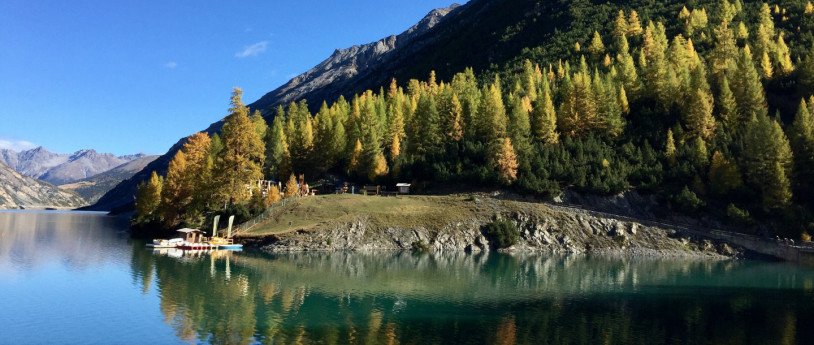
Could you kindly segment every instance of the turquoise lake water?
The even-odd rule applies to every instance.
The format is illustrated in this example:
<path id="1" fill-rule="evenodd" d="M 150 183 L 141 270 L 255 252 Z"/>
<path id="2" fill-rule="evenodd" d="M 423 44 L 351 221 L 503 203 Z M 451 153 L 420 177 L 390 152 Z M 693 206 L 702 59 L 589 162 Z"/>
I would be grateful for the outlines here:
<path id="1" fill-rule="evenodd" d="M 439 255 L 404 253 L 311 253 L 272 255 L 256 251 L 201 253 L 147 250 L 143 242 L 128 238 L 126 221 L 96 213 L 52 212 L 0 212 L 0 344 L 174 344 L 178 343 L 263 344 L 805 344 L 814 344 L 814 269 L 777 262 L 661 259 L 620 257 L 481 254 L 454 253 Z"/>

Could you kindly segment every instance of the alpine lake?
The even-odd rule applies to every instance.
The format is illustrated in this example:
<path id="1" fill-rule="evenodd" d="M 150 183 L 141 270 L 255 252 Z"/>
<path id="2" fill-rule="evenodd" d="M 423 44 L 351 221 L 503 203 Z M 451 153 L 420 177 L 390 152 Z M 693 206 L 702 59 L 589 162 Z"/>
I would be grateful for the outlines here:
<path id="1" fill-rule="evenodd" d="M 350 252 L 271 254 L 248 248 L 241 251 L 185 252 L 178 250 L 153 250 L 129 236 L 127 220 L 98 213 L 42 211 L 2 211 L 0 221 L 0 344 L 164 344 L 189 343 L 240 344 L 779 344 L 814 344 L 814 268 L 770 261 L 527 254 L 470 253 Z"/>

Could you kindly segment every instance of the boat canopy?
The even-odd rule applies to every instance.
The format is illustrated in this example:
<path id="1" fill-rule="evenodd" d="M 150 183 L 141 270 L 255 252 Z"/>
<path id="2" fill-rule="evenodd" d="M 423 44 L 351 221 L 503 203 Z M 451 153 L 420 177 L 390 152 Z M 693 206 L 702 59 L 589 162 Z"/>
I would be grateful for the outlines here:
<path id="1" fill-rule="evenodd" d="M 186 233 L 192 233 L 194 232 L 203 233 L 203 231 L 196 229 L 187 228 L 183 228 L 183 229 L 176 230 L 179 232 Z"/>

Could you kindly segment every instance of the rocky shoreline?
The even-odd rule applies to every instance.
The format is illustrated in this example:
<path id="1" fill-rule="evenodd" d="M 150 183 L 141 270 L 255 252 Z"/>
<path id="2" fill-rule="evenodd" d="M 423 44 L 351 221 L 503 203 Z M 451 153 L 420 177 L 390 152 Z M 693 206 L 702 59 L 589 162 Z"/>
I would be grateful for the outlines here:
<path id="1" fill-rule="evenodd" d="M 485 226 L 496 218 L 509 219 L 520 232 L 517 243 L 509 248 L 498 249 L 502 252 L 533 252 L 559 254 L 566 253 L 580 253 L 667 257 L 687 257 L 730 258 L 743 256 L 744 250 L 724 244 L 697 238 L 674 230 L 645 225 L 634 222 L 596 216 L 588 213 L 551 207 L 544 204 L 516 203 L 508 207 L 507 203 L 493 199 L 477 200 L 484 209 L 494 210 L 488 214 L 463 221 L 454 222 L 439 228 L 419 226 L 409 228 L 381 225 L 363 213 L 351 220 L 317 230 L 300 230 L 246 241 L 266 251 L 272 252 L 329 251 L 395 251 L 424 250 L 431 252 L 448 252 L 453 251 L 476 252 L 496 250 L 494 245 L 485 234 Z"/>

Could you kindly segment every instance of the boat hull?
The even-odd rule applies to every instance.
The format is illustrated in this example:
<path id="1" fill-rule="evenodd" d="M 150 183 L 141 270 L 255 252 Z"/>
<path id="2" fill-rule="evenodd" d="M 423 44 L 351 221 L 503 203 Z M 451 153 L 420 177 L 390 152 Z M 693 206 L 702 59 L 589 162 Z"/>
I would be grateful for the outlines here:
<path id="1" fill-rule="evenodd" d="M 218 245 L 218 249 L 224 249 L 233 250 L 242 249 L 243 245 L 241 244 L 230 244 L 226 245 Z"/>

